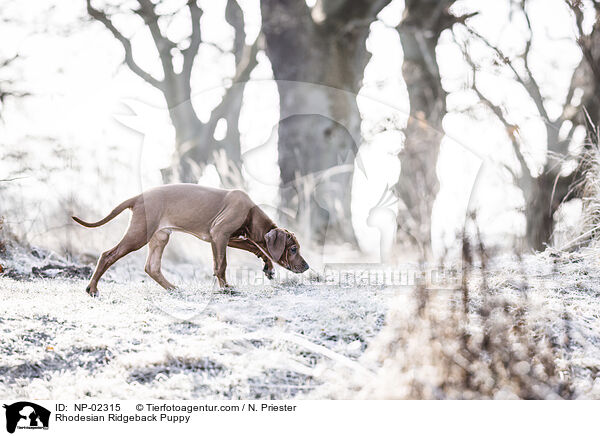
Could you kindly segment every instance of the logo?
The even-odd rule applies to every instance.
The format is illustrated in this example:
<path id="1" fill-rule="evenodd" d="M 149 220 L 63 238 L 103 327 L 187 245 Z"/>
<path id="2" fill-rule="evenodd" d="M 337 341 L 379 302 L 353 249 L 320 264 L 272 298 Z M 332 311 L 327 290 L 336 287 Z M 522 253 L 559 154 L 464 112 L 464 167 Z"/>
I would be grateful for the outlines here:
<path id="1" fill-rule="evenodd" d="M 34 403 L 24 401 L 2 406 L 6 409 L 6 428 L 9 433 L 14 433 L 16 429 L 48 429 L 50 416 L 51 412 L 48 410 Z"/>

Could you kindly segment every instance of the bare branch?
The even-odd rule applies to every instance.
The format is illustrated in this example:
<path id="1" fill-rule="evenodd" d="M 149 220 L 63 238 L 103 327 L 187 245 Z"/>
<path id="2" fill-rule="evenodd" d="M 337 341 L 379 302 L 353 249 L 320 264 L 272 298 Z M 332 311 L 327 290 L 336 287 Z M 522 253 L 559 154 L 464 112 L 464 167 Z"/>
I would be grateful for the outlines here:
<path id="1" fill-rule="evenodd" d="M 184 59 L 183 64 L 182 74 L 189 80 L 193 66 L 194 60 L 198 52 L 202 40 L 202 36 L 200 24 L 200 20 L 203 13 L 202 9 L 198 5 L 196 0 L 189 0 L 187 4 L 190 14 L 192 28 L 192 32 L 190 36 L 190 41 L 189 46 L 185 49 L 181 51 Z"/>
<path id="2" fill-rule="evenodd" d="M 20 176 L 22 177 L 17 177 L 5 179 L 0 179 L 0 182 L 9 182 L 13 181 L 18 180 L 29 178 L 29 176 Z"/>
<path id="3" fill-rule="evenodd" d="M 19 98 L 31 96 L 31 93 L 22 91 L 10 91 L 0 90 L 0 102 L 4 102 L 7 96 L 8 97 L 15 97 Z"/>
<path id="4" fill-rule="evenodd" d="M 519 130 L 518 126 L 511 123 L 507 120 L 502 111 L 501 108 L 494 104 L 484 95 L 482 93 L 476 85 L 475 79 L 474 77 L 472 88 L 478 96 L 482 103 L 483 103 L 492 111 L 499 121 L 501 121 L 512 144 L 513 150 L 521 168 L 521 175 L 518 179 L 527 178 L 530 176 L 529 168 L 520 149 L 520 144 L 517 139 L 517 135 Z"/>
<path id="5" fill-rule="evenodd" d="M 236 72 L 233 79 L 233 82 L 247 82 L 250 78 L 250 74 L 256 66 L 258 62 L 256 57 L 259 51 L 259 47 L 262 42 L 262 38 L 260 34 L 257 40 L 253 44 L 249 46 L 245 46 L 241 56 L 239 62 L 236 67 Z"/>
<path id="6" fill-rule="evenodd" d="M 228 0 L 225 13 L 226 20 L 235 30 L 233 50 L 237 64 L 239 64 L 245 47 L 245 43 L 246 35 L 244 27 L 244 17 L 243 12 L 236 0 Z"/>
<path id="7" fill-rule="evenodd" d="M 600 67 L 596 61 L 593 51 L 594 43 L 592 39 L 592 35 L 586 35 L 583 29 L 583 22 L 584 16 L 582 8 L 582 2 L 579 0 L 566 0 L 566 2 L 575 16 L 576 26 L 578 30 L 578 36 L 577 41 L 584 58 L 587 62 L 595 78 L 600 78 Z M 600 14 L 600 4 L 594 0 L 594 6 L 597 11 L 597 15 Z"/>
<path id="8" fill-rule="evenodd" d="M 208 125 L 215 124 L 208 131 L 213 131 L 217 121 L 229 112 L 231 103 L 235 100 L 234 96 L 235 92 L 231 92 L 232 89 L 237 88 L 236 84 L 248 82 L 252 71 L 258 63 L 256 57 L 258 50 L 258 39 L 253 45 L 245 47 L 241 61 L 237 66 L 232 86 L 225 95 L 219 105 L 215 108 L 211 114 L 211 119 L 208 123 Z"/>
<path id="9" fill-rule="evenodd" d="M 541 94 L 540 88 L 535 78 L 529 65 L 529 55 L 532 43 L 533 33 L 530 18 L 525 6 L 526 0 L 521 0 L 519 3 L 520 8 L 524 16 L 529 32 L 529 37 L 526 41 L 525 50 L 521 56 L 523 60 L 525 69 L 527 76 L 526 87 L 530 95 L 534 101 L 539 112 L 545 120 L 546 122 L 551 123 L 549 116 L 544 106 L 544 100 Z"/>
<path id="10" fill-rule="evenodd" d="M 133 11 L 140 16 L 148 27 L 156 47 L 158 51 L 165 76 L 165 80 L 169 76 L 174 76 L 174 73 L 171 50 L 177 47 L 175 43 L 163 35 L 160 29 L 158 21 L 160 17 L 156 14 L 155 5 L 151 0 L 137 0 L 140 8 Z"/>
<path id="11" fill-rule="evenodd" d="M 240 104 L 241 91 L 240 84 L 248 82 L 252 71 L 256 66 L 258 62 L 256 56 L 262 43 L 262 36 L 260 34 L 253 45 L 245 47 L 241 61 L 236 68 L 236 72 L 232 80 L 232 86 L 228 88 L 220 103 L 211 113 L 209 121 L 205 125 L 203 129 L 204 140 L 203 143 L 208 143 L 212 137 L 217 124 L 220 119 L 225 117 L 229 114 L 233 113 L 232 108 L 236 104 Z M 211 150 L 202 150 L 196 149 L 191 153 L 207 152 Z"/>
<path id="12" fill-rule="evenodd" d="M 578 112 L 579 107 L 574 107 L 571 103 L 573 99 L 575 91 L 577 88 L 577 72 L 578 66 L 573 73 L 567 94 L 565 100 L 561 114 L 558 120 L 568 120 L 573 121 Z"/>
<path id="13" fill-rule="evenodd" d="M 584 36 L 585 34 L 583 27 L 584 16 L 582 8 L 581 9 L 582 4 L 581 0 L 565 0 L 565 2 L 569 7 L 574 14 L 576 26 L 578 30 L 579 35 L 577 36 L 580 38 Z"/>
<path id="14" fill-rule="evenodd" d="M 122 45 L 125 51 L 125 61 L 129 68 L 137 75 L 156 88 L 162 90 L 163 88 L 163 82 L 155 78 L 139 66 L 135 61 L 133 57 L 133 53 L 131 41 L 118 30 L 106 13 L 98 9 L 95 9 L 91 4 L 91 0 L 86 0 L 87 7 L 87 11 L 90 16 L 104 25 Z"/>
<path id="15" fill-rule="evenodd" d="M 15 54 L 15 55 L 11 57 L 6 59 L 0 63 L 0 68 L 3 68 L 7 66 L 17 59 L 19 56 L 19 54 Z"/>
<path id="16" fill-rule="evenodd" d="M 510 171 L 516 183 L 520 184 L 526 180 L 531 178 L 531 174 L 528 166 L 520 148 L 520 143 L 517 138 L 518 126 L 510 123 L 499 106 L 495 104 L 481 92 L 477 85 L 477 66 L 471 57 L 467 48 L 463 45 L 459 44 L 463 54 L 464 58 L 471 68 L 472 72 L 472 82 L 471 87 L 478 97 L 481 102 L 487 106 L 504 126 L 507 134 L 512 144 L 513 150 L 521 168 L 521 176 L 517 177 L 513 171 Z"/>
<path id="17" fill-rule="evenodd" d="M 7 97 L 13 97 L 20 98 L 32 95 L 28 92 L 20 91 L 14 88 L 15 81 L 9 78 L 3 80 L 1 84 L 0 93 L 0 105 L 3 104 Z M 4 68 L 8 67 L 19 58 L 19 54 L 15 54 L 15 55 L 0 62 L 0 68 Z M 3 119 L 1 112 L 0 114 L 0 120 Z"/>
<path id="18" fill-rule="evenodd" d="M 422 2 L 422 0 L 409 0 L 405 2 L 405 10 L 419 11 L 418 15 L 422 17 L 413 22 L 410 15 L 402 20 L 397 29 L 401 27 L 406 30 L 426 29 L 430 33 L 428 37 L 436 40 L 443 30 L 450 29 L 456 24 L 465 24 L 466 20 L 479 14 L 477 11 L 458 16 L 452 14 L 449 10 L 450 7 L 456 0 L 443 0 L 435 3 L 433 8 L 432 3 Z"/>
<path id="19" fill-rule="evenodd" d="M 544 106 L 544 101 L 537 82 L 530 80 L 534 77 L 526 64 L 527 78 L 523 78 L 518 72 L 510 58 L 499 48 L 491 43 L 488 39 L 470 27 L 466 25 L 465 26 L 468 32 L 480 40 L 489 48 L 497 54 L 503 64 L 507 66 L 512 72 L 517 81 L 526 91 L 532 99 L 539 113 L 547 122 L 551 122 Z"/>

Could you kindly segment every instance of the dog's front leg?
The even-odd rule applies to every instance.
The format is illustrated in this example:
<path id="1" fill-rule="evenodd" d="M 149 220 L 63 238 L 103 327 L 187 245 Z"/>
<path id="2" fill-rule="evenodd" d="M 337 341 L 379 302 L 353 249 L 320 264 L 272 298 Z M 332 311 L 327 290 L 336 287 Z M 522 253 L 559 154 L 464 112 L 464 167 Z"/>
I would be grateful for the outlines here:
<path id="1" fill-rule="evenodd" d="M 268 279 L 271 280 L 274 278 L 274 269 L 273 264 L 270 259 L 266 258 L 264 260 L 264 266 L 263 271 Z"/>
<path id="2" fill-rule="evenodd" d="M 254 254 L 258 257 L 264 262 L 264 266 L 263 271 L 269 280 L 274 279 L 274 269 L 272 261 L 266 256 L 256 244 L 251 242 L 246 239 L 233 238 L 229 240 L 228 246 L 250 252 Z"/>
<path id="3" fill-rule="evenodd" d="M 214 258 L 214 274 L 217 278 L 219 285 L 222 289 L 229 287 L 226 280 L 226 268 L 227 264 L 226 257 L 226 249 L 229 238 L 230 237 L 220 236 L 217 238 L 213 239 L 212 245 L 212 249 Z"/>

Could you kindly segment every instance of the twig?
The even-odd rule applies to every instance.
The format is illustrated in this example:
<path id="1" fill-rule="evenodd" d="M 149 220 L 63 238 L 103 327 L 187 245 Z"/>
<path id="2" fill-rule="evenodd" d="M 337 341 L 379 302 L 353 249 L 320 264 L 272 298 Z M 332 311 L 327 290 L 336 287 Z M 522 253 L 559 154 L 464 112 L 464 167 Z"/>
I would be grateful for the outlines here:
<path id="1" fill-rule="evenodd" d="M 125 51 L 125 62 L 134 73 L 153 86 L 161 90 L 163 89 L 163 82 L 157 79 L 138 65 L 135 61 L 133 55 L 133 51 L 131 41 L 120 32 L 106 13 L 101 10 L 94 8 L 91 4 L 91 0 L 87 0 L 87 10 L 90 16 L 103 24 L 121 44 Z"/>
<path id="2" fill-rule="evenodd" d="M 9 182 L 17 180 L 29 178 L 29 176 L 20 176 L 22 177 L 17 177 L 6 179 L 0 179 L 0 182 Z"/>

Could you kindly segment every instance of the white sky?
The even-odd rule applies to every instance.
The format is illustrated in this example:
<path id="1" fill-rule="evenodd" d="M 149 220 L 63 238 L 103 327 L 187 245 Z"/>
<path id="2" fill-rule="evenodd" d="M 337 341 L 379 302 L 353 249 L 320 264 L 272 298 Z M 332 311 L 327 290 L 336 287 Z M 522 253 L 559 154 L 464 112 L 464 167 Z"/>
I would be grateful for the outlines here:
<path id="1" fill-rule="evenodd" d="M 60 1 L 51 11 L 42 3 L 0 1 L 10 7 L 1 11 L 6 16 L 19 16 L 23 24 L 0 26 L 0 57 L 18 51 L 25 58 L 18 66 L 24 88 L 34 96 L 7 105 L 0 128 L 0 142 L 29 153 L 30 178 L 19 182 L 19 195 L 23 202 L 34 201 L 36 208 L 28 208 L 27 219 L 43 216 L 74 199 L 101 215 L 119 200 L 161 182 L 158 170 L 170 163 L 174 133 L 165 111 L 161 95 L 122 65 L 123 53 L 120 44 L 98 23 L 81 24 L 80 17 L 85 16 L 84 1 Z M 513 188 L 496 165 L 488 164 L 471 199 L 474 178 L 484 159 L 515 164 L 503 126 L 492 120 L 486 111 L 479 110 L 477 119 L 456 111 L 475 101 L 472 93 L 464 89 L 470 74 L 449 34 L 444 34 L 437 53 L 446 90 L 450 92 L 444 128 L 447 135 L 443 142 L 437 169 L 442 186 L 434 210 L 434 245 L 438 252 L 453 241 L 456 230 L 462 226 L 468 201 L 478 205 L 480 221 L 488 235 L 523 234 L 524 220 L 516 210 L 523 204 L 517 189 Z M 278 99 L 268 60 L 263 53 L 247 87 L 240 123 L 243 151 L 256 150 L 248 155 L 244 165 L 251 195 L 257 203 L 277 205 L 276 125 L 278 118 Z M 384 117 L 393 113 L 404 122 L 409 108 L 406 87 L 401 74 L 402 52 L 397 32 L 392 28 L 401 18 L 403 1 L 395 0 L 372 25 L 367 47 L 373 52 L 358 102 L 364 118 L 363 129 L 366 135 Z M 574 67 L 581 57 L 573 41 L 573 24 L 562 0 L 530 0 L 530 10 L 535 32 L 531 64 L 546 96 L 550 98 L 547 110 L 558 114 Z M 372 137 L 359 149 L 367 174 L 355 173 L 353 192 L 353 222 L 362 247 L 376 258 L 381 234 L 393 232 L 393 216 L 385 212 L 369 217 L 386 186 L 396 182 L 401 165 L 395 155 L 403 143 L 401 133 L 388 132 Z M 519 126 L 528 146 L 526 156 L 532 162 L 543 162 L 545 134 L 529 100 L 507 75 L 485 74 L 490 57 L 475 45 L 473 54 L 482 60 L 481 86 L 492 100 L 503 103 Z M 517 54 L 521 48 L 525 26 L 521 19 L 510 20 L 507 0 L 461 0 L 455 6 L 456 10 L 480 10 L 480 15 L 470 20 L 473 26 L 508 53 Z M 211 108 L 220 101 L 223 79 L 232 73 L 232 58 L 209 46 L 202 47 L 194 68 L 194 103 L 202 119 L 207 119 Z M 231 48 L 232 31 L 223 19 L 225 1 L 202 1 L 205 12 L 202 21 L 204 38 L 226 49 Z M 141 22 L 131 27 L 137 62 L 158 76 L 160 71 L 153 47 Z M 243 0 L 249 40 L 255 38 L 259 28 L 258 0 Z M 176 40 L 185 36 L 188 24 L 184 17 L 176 18 L 168 35 Z M 59 27 L 79 27 L 65 36 L 53 30 Z M 48 22 L 52 32 L 31 34 L 31 28 L 41 29 Z M 202 183 L 216 184 L 216 175 L 209 171 Z M 17 170 L 0 162 L 0 174 Z M 36 229 L 33 240 L 44 238 L 43 226 Z M 65 167 L 63 171 L 50 173 L 49 166 Z M 48 227 L 57 223 L 50 218 L 44 221 Z"/>

